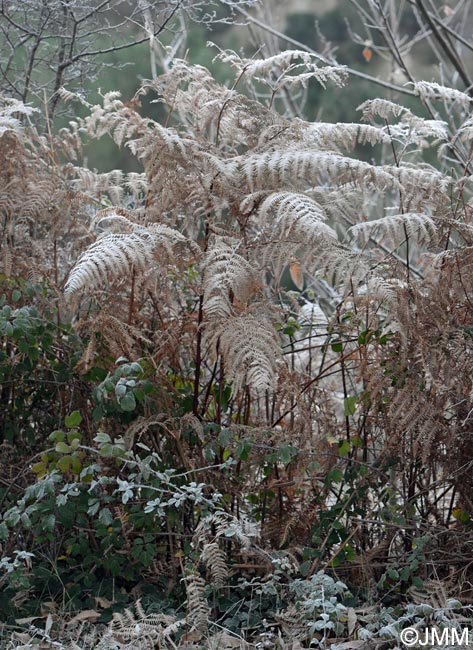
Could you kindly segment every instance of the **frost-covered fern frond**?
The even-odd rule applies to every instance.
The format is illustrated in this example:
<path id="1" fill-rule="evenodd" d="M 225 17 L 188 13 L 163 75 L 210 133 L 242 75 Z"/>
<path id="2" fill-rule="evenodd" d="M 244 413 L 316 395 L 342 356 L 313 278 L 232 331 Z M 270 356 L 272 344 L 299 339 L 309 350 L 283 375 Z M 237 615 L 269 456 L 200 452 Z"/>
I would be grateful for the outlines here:
<path id="1" fill-rule="evenodd" d="M 243 77 L 246 81 L 253 80 L 268 83 L 276 89 L 298 85 L 306 86 L 310 79 L 316 79 L 324 88 L 327 82 L 331 82 L 335 85 L 341 87 L 345 84 L 348 74 L 345 66 L 339 65 L 318 65 L 316 61 L 327 63 L 322 56 L 298 50 L 288 50 L 263 59 L 248 59 L 242 58 L 233 51 L 221 51 L 217 57 L 224 62 L 232 64 L 236 69 L 239 77 Z"/>
<path id="2" fill-rule="evenodd" d="M 362 119 L 367 120 L 374 120 L 376 116 L 386 120 L 392 116 L 398 117 L 402 114 L 411 113 L 408 109 L 401 105 L 385 99 L 375 98 L 377 99 L 367 100 L 357 107 L 357 111 L 362 111 Z"/>
<path id="3" fill-rule="evenodd" d="M 359 223 L 349 229 L 348 234 L 366 244 L 369 239 L 373 237 L 393 247 L 399 246 L 407 237 L 420 244 L 428 244 L 436 239 L 437 231 L 436 225 L 432 217 L 426 214 L 418 213 L 406 213 L 402 214 L 388 215 L 380 219 Z"/>
<path id="4" fill-rule="evenodd" d="M 406 163 L 398 166 L 390 165 L 384 166 L 385 170 L 397 178 L 401 186 L 409 195 L 410 200 L 424 200 L 432 195 L 439 194 L 445 194 L 452 183 L 452 178 L 438 171 L 433 167 L 429 165 L 415 165 Z M 435 201 L 439 200 L 437 195 Z"/>
<path id="5" fill-rule="evenodd" d="M 19 100 L 0 97 L 0 137 L 1 137 L 8 132 L 18 135 L 22 134 L 23 129 L 21 117 L 28 117 L 39 110 L 25 104 Z"/>
<path id="6" fill-rule="evenodd" d="M 360 283 L 364 282 L 370 270 L 369 261 L 363 254 L 336 245 L 332 245 L 323 251 L 320 257 L 320 271 L 337 290 L 341 288 L 348 290 L 351 286 L 355 286 Z"/>
<path id="7" fill-rule="evenodd" d="M 246 259 L 236 252 L 235 248 L 227 244 L 220 238 L 215 238 L 206 255 L 203 262 L 204 308 L 206 315 L 211 318 L 221 319 L 229 317 L 233 310 L 233 297 L 237 299 L 243 308 L 248 301 L 254 288 L 256 279 L 254 270 L 251 265 Z"/>
<path id="8" fill-rule="evenodd" d="M 105 234 L 84 252 L 72 270 L 67 281 L 65 288 L 66 294 L 71 294 L 83 290 L 91 291 L 113 280 L 129 277 L 133 271 L 143 272 L 165 260 L 172 258 L 177 246 L 184 250 L 189 242 L 181 233 L 167 226 L 159 224 L 153 224 L 147 227 L 138 225 L 128 221 L 127 226 L 128 232 L 117 234 Z M 124 217 L 120 219 L 127 221 Z"/>
<path id="9" fill-rule="evenodd" d="M 210 613 L 210 608 L 204 593 L 206 584 L 204 579 L 195 571 L 191 571 L 184 579 L 187 593 L 187 622 L 192 625 L 201 632 L 206 632 L 209 623 Z"/>
<path id="10" fill-rule="evenodd" d="M 134 609 L 128 607 L 122 612 L 114 612 L 112 620 L 108 627 L 108 631 L 97 647 L 103 650 L 114 647 L 122 647 L 121 642 L 127 642 L 127 648 L 146 649 L 160 647 L 167 637 L 175 633 L 186 623 L 185 619 L 176 620 L 175 616 L 159 613 L 153 613 L 147 614 L 144 610 L 140 600 L 134 602 Z"/>
<path id="11" fill-rule="evenodd" d="M 277 361 L 280 357 L 280 347 L 274 329 L 266 319 L 249 315 L 230 317 L 212 332 L 212 338 L 215 342 L 220 339 L 220 347 L 229 381 L 232 381 L 232 394 L 236 395 L 247 385 L 260 394 L 266 391 L 275 389 L 277 380 Z"/>
<path id="12" fill-rule="evenodd" d="M 197 548 L 202 547 L 210 541 L 234 540 L 242 548 L 249 549 L 256 536 L 255 528 L 249 522 L 242 520 L 241 521 L 229 513 L 222 510 L 217 511 L 204 517 L 199 523 L 195 530 L 193 541 L 193 545 Z"/>
<path id="13" fill-rule="evenodd" d="M 320 244 L 321 240 L 333 239 L 337 241 L 337 236 L 334 230 L 325 223 L 326 215 L 322 207 L 315 201 L 305 194 L 289 192 L 277 192 L 269 195 L 262 203 L 259 210 L 263 223 L 267 223 L 271 229 L 277 228 L 283 238 L 294 239 L 309 244 Z"/>
<path id="14" fill-rule="evenodd" d="M 457 132 L 457 135 L 462 141 L 473 140 L 473 117 L 469 117 L 466 121 L 465 120 Z"/>
<path id="15" fill-rule="evenodd" d="M 389 118 L 402 116 L 402 120 L 397 123 L 387 126 L 379 127 L 386 135 L 388 139 L 399 140 L 405 144 L 412 143 L 421 144 L 423 139 L 428 138 L 434 138 L 437 140 L 447 140 L 449 135 L 446 121 L 435 119 L 427 119 L 420 117 L 407 108 L 393 102 L 382 99 L 376 99 L 372 100 L 367 100 L 356 109 L 362 111 L 362 119 L 367 120 L 374 121 L 377 116 L 386 122 Z"/>
<path id="16" fill-rule="evenodd" d="M 117 204 L 120 204 L 123 198 L 123 182 L 124 174 L 119 170 L 113 170 L 110 172 L 99 174 L 82 167 L 76 167 L 74 170 L 78 180 L 73 184 L 74 190 L 84 192 L 94 196 L 104 193 L 108 193 L 112 201 Z"/>
<path id="17" fill-rule="evenodd" d="M 309 66 L 315 60 L 324 60 L 320 55 L 299 50 L 286 50 L 275 55 L 261 59 L 245 59 L 230 50 L 220 51 L 216 58 L 225 63 L 230 63 L 240 74 L 244 72 L 248 77 L 269 75 L 273 74 L 275 70 L 280 71 L 289 69 L 296 64 L 302 63 Z"/>
<path id="18" fill-rule="evenodd" d="M 259 154 L 250 154 L 238 160 L 233 159 L 227 165 L 227 176 L 235 178 L 240 167 L 242 180 L 251 192 L 266 189 L 279 189 L 282 184 L 304 189 L 308 185 L 320 184 L 327 180 L 341 184 L 348 183 L 355 183 L 365 187 L 375 187 L 380 190 L 401 187 L 393 173 L 381 166 L 372 165 L 366 162 L 344 156 L 334 152 L 307 151 L 288 148 Z"/>
<path id="19" fill-rule="evenodd" d="M 377 276 L 374 276 L 369 279 L 368 286 L 370 298 L 374 301 L 378 301 L 385 304 L 388 309 L 395 312 L 395 307 L 398 301 L 399 296 L 401 292 L 405 292 L 408 288 L 408 284 L 406 282 L 396 278 L 385 278 Z"/>
<path id="20" fill-rule="evenodd" d="M 327 123 L 315 122 L 308 124 L 303 132 L 305 137 L 312 139 L 320 146 L 324 148 L 334 148 L 334 146 L 350 150 L 354 149 L 357 143 L 364 145 L 369 144 L 373 146 L 380 143 L 391 143 L 392 137 L 386 127 L 382 127 L 352 123 Z"/>
<path id="21" fill-rule="evenodd" d="M 414 90 L 423 101 L 430 99 L 445 102 L 456 102 L 466 111 L 468 111 L 473 98 L 465 93 L 453 88 L 444 86 L 435 82 L 417 81 L 419 82 L 412 83 Z"/>
<path id="22" fill-rule="evenodd" d="M 201 561 L 208 571 L 210 578 L 210 582 L 216 586 L 222 586 L 226 584 L 228 579 L 229 573 L 227 565 L 228 560 L 225 553 L 221 548 L 217 542 L 209 542 L 204 545 L 200 557 Z"/>

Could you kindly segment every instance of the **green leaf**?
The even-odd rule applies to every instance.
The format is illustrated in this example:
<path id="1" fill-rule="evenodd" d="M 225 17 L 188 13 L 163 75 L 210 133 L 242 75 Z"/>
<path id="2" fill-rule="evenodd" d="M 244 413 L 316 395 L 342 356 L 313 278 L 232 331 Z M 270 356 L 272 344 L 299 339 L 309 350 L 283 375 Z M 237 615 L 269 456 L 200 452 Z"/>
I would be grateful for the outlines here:
<path id="1" fill-rule="evenodd" d="M 371 338 L 374 332 L 370 329 L 369 329 L 362 331 L 358 337 L 358 343 L 361 345 L 365 345 Z"/>
<path id="2" fill-rule="evenodd" d="M 113 516 L 109 508 L 104 508 L 100 511 L 98 519 L 104 526 L 108 526 L 112 523 L 113 519 Z"/>
<path id="3" fill-rule="evenodd" d="M 100 432 L 95 436 L 94 441 L 100 444 L 106 443 L 110 443 L 111 441 L 111 437 L 107 434 L 103 432 Z"/>
<path id="4" fill-rule="evenodd" d="M 71 468 L 72 463 L 72 459 L 70 455 L 66 455 L 57 460 L 56 467 L 63 473 L 69 472 Z M 57 443 L 60 444 L 64 444 L 62 443 Z"/>
<path id="5" fill-rule="evenodd" d="M 356 410 L 357 401 L 357 397 L 355 396 L 350 396 L 344 399 L 344 412 L 345 416 L 355 415 L 354 414 Z"/>
<path id="6" fill-rule="evenodd" d="M 279 458 L 285 466 L 290 462 L 298 454 L 298 450 L 295 446 L 287 445 L 279 448 L 278 453 Z"/>
<path id="7" fill-rule="evenodd" d="M 131 393 L 127 393 L 119 400 L 119 404 L 123 411 L 133 411 L 136 407 L 136 403 L 135 396 Z"/>
<path id="8" fill-rule="evenodd" d="M 340 457 L 347 457 L 351 450 L 351 445 L 349 441 L 348 440 L 344 440 L 339 443 L 339 447 L 338 452 Z"/>
<path id="9" fill-rule="evenodd" d="M 34 464 L 31 468 L 34 473 L 39 475 L 41 476 L 45 474 L 46 473 L 47 465 L 44 461 L 40 461 L 39 462 Z"/>
<path id="10" fill-rule="evenodd" d="M 399 573 L 394 567 L 390 567 L 387 571 L 387 575 L 393 580 L 398 580 L 399 578 Z"/>
<path id="11" fill-rule="evenodd" d="M 17 290 L 19 289 L 14 289 L 12 293 L 12 300 L 13 302 L 17 302 L 20 300 L 21 296 L 21 291 Z"/>
<path id="12" fill-rule="evenodd" d="M 75 456 L 72 456 L 72 472 L 77 475 L 81 474 L 82 468 L 82 463 L 80 459 L 77 455 L 73 455 Z"/>
<path id="13" fill-rule="evenodd" d="M 67 440 L 70 445 L 74 440 L 81 440 L 81 434 L 76 430 L 71 430 L 67 432 Z"/>
<path id="14" fill-rule="evenodd" d="M 343 479 L 343 472 L 339 469 L 334 469 L 327 473 L 326 480 L 326 484 L 335 483 L 341 483 Z"/>
<path id="15" fill-rule="evenodd" d="M 0 525 L 0 540 L 4 541 L 8 539 L 9 534 L 7 525 L 3 522 L 1 522 Z"/>
<path id="16" fill-rule="evenodd" d="M 72 449 L 71 448 L 70 446 L 63 442 L 58 442 L 55 447 L 55 451 L 59 453 L 70 453 Z"/>
<path id="17" fill-rule="evenodd" d="M 69 415 L 65 417 L 65 425 L 69 428 L 73 428 L 79 426 L 82 420 L 82 416 L 81 416 L 79 411 L 75 410 Z"/>
<path id="18" fill-rule="evenodd" d="M 47 532 L 53 532 L 55 527 L 56 519 L 54 514 L 50 514 L 48 515 L 42 519 L 42 525 L 43 529 Z"/>
<path id="19" fill-rule="evenodd" d="M 49 436 L 49 440 L 52 442 L 63 442 L 65 439 L 65 434 L 63 431 L 59 430 L 54 430 Z"/>
<path id="20" fill-rule="evenodd" d="M 335 342 L 331 344 L 331 347 L 334 352 L 341 353 L 343 349 L 343 346 L 342 342 Z"/>

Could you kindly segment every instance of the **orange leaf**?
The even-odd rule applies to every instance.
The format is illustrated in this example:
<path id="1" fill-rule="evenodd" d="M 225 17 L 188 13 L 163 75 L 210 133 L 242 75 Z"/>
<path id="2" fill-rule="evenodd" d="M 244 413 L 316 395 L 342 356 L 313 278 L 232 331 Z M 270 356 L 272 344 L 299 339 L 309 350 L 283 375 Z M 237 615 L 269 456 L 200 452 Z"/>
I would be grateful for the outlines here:
<path id="1" fill-rule="evenodd" d="M 367 63 L 368 62 L 369 63 L 371 61 L 373 53 L 371 49 L 367 46 L 363 49 L 362 54 L 363 56 Z"/>
<path id="2" fill-rule="evenodd" d="M 304 286 L 304 276 L 299 263 L 297 262 L 292 262 L 289 267 L 290 275 L 292 281 L 299 290 L 302 291 Z"/>

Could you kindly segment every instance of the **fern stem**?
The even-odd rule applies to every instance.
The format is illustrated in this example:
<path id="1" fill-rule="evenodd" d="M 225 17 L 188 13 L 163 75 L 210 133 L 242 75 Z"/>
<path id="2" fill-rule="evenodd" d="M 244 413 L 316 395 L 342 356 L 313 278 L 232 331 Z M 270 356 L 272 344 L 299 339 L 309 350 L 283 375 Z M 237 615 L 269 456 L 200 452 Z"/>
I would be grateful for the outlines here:
<path id="1" fill-rule="evenodd" d="M 193 396 L 193 414 L 198 417 L 199 415 L 199 386 L 201 373 L 202 355 L 202 332 L 203 310 L 204 297 L 202 293 L 199 297 L 198 322 L 197 327 L 196 350 Z"/>
<path id="2" fill-rule="evenodd" d="M 201 372 L 202 358 L 202 333 L 203 313 L 204 295 L 202 292 L 199 297 L 198 319 L 197 326 L 196 348 L 195 367 L 193 394 L 193 414 L 197 417 L 199 417 L 199 388 Z M 205 221 L 205 228 L 203 248 L 204 252 L 207 250 L 208 242 L 210 231 L 209 222 Z"/>

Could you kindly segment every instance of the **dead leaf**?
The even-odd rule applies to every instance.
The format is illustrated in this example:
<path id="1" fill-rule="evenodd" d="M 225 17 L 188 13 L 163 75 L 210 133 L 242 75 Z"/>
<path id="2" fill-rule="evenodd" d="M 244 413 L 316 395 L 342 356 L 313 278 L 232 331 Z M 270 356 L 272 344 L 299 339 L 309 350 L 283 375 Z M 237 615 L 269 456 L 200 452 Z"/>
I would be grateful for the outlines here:
<path id="1" fill-rule="evenodd" d="M 304 287 L 304 276 L 300 264 L 297 262 L 292 262 L 289 267 L 291 279 L 297 288 L 302 291 Z"/>
<path id="2" fill-rule="evenodd" d="M 45 633 L 49 638 L 49 634 L 51 630 L 53 623 L 53 618 L 51 614 L 52 613 L 49 613 L 46 620 L 45 627 Z"/>
<path id="3" fill-rule="evenodd" d="M 111 607 L 114 603 L 114 601 L 110 601 L 110 600 L 104 597 L 95 597 L 96 605 L 96 606 L 101 608 L 103 609 L 107 609 Z"/>
<path id="4" fill-rule="evenodd" d="M 191 643 L 199 641 L 202 637 L 202 633 L 194 627 L 191 630 L 183 635 L 182 640 L 186 642 L 187 643 Z"/>
<path id="5" fill-rule="evenodd" d="M 351 635 L 355 629 L 357 621 L 357 616 L 355 611 L 352 607 L 348 607 L 347 614 L 347 626 L 349 635 Z"/>
<path id="6" fill-rule="evenodd" d="M 79 622 L 88 621 L 95 623 L 100 617 L 102 614 L 94 610 L 85 610 L 80 612 L 70 620 L 67 624 L 69 626 Z"/>
<path id="7" fill-rule="evenodd" d="M 34 621 L 39 619 L 43 617 L 39 616 L 33 616 L 31 617 L 22 618 L 18 619 L 15 619 L 16 624 L 20 625 L 29 624 Z"/>
<path id="8" fill-rule="evenodd" d="M 371 61 L 373 53 L 371 49 L 370 48 L 366 46 L 363 50 L 362 52 L 363 58 L 364 56 L 365 61 L 369 63 Z"/>

